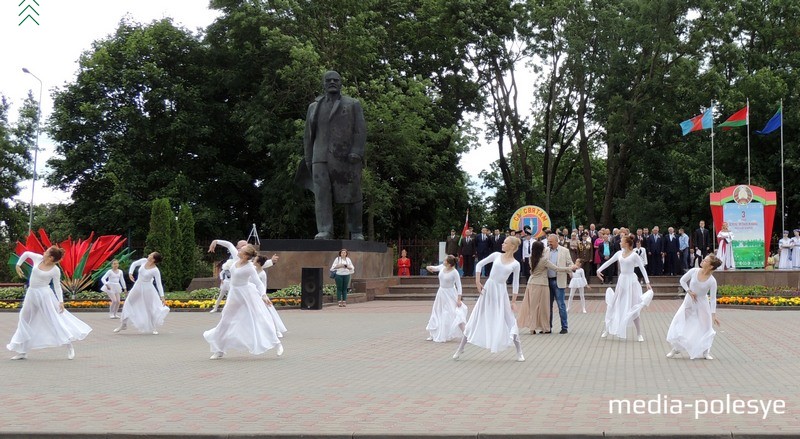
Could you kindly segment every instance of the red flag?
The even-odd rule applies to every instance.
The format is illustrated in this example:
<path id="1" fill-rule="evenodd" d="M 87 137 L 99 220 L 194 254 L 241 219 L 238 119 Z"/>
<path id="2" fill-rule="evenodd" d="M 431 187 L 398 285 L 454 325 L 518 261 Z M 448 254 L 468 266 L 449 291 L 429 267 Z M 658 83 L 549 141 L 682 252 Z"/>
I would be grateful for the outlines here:
<path id="1" fill-rule="evenodd" d="M 461 243 L 462 239 L 466 236 L 466 232 L 469 228 L 469 218 L 468 220 L 469 214 L 469 209 L 467 209 L 466 214 L 465 222 L 464 226 L 462 230 L 461 236 L 459 240 L 459 246 Z"/>

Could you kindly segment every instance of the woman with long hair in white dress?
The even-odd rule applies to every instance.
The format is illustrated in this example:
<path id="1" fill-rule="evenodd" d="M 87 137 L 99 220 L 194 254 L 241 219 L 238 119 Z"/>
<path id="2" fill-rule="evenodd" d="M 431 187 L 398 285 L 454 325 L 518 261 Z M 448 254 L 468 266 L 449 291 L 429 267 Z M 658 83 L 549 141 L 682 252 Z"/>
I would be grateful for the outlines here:
<path id="1" fill-rule="evenodd" d="M 126 330 L 129 322 L 141 333 L 151 332 L 154 336 L 158 334 L 158 328 L 163 325 L 166 317 L 170 310 L 166 305 L 160 272 L 157 265 L 162 259 L 161 253 L 153 252 L 146 257 L 132 263 L 129 269 L 129 275 L 132 281 L 135 269 L 139 268 L 138 276 L 124 303 L 120 326 L 114 329 L 114 333 Z"/>
<path id="2" fill-rule="evenodd" d="M 270 258 L 266 258 L 265 256 L 258 256 L 253 260 L 254 266 L 257 272 L 259 279 L 263 285 L 263 290 L 260 291 L 265 294 L 267 293 L 267 287 L 268 283 L 266 269 L 274 265 L 278 259 L 278 255 L 274 255 Z M 283 337 L 283 334 L 288 331 L 282 320 L 278 314 L 276 309 L 267 296 L 268 304 L 268 311 L 273 321 L 278 337 Z"/>
<path id="3" fill-rule="evenodd" d="M 719 326 L 720 322 L 716 317 L 716 297 L 717 283 L 712 274 L 722 263 L 714 254 L 709 254 L 701 263 L 700 268 L 693 268 L 683 275 L 680 281 L 682 287 L 687 293 L 684 300 L 670 324 L 666 339 L 673 349 L 666 355 L 668 359 L 681 352 L 686 352 L 690 359 L 703 358 L 713 360 L 710 351 L 716 333 L 713 329 L 713 323 Z"/>
<path id="4" fill-rule="evenodd" d="M 459 274 L 456 268 L 457 260 L 455 256 L 449 254 L 442 265 L 434 266 L 429 266 L 425 269 L 430 272 L 438 272 L 439 287 L 437 291 L 429 320 L 425 330 L 429 333 L 428 341 L 441 342 L 446 342 L 463 336 L 468 314 L 467 304 L 462 303 L 462 287 Z"/>
<path id="5" fill-rule="evenodd" d="M 256 256 L 256 249 L 251 245 L 247 245 L 238 250 L 238 260 L 231 268 L 231 286 L 226 304 L 222 312 L 220 322 L 216 327 L 204 332 L 204 337 L 209 344 L 213 355 L 209 358 L 213 360 L 222 358 L 224 354 L 232 350 L 246 351 L 254 355 L 259 355 L 277 346 L 277 356 L 283 355 L 283 347 L 279 339 L 274 322 L 268 311 L 271 305 L 264 286 L 250 260 Z"/>
<path id="6" fill-rule="evenodd" d="M 627 328 L 632 321 L 636 329 L 638 342 L 644 342 L 639 315 L 642 309 L 650 304 L 653 294 L 645 268 L 640 258 L 633 250 L 634 237 L 630 234 L 622 237 L 620 243 L 622 250 L 615 252 L 613 256 L 598 268 L 598 277 L 602 282 L 603 278 L 602 271 L 612 264 L 619 263 L 620 273 L 618 277 L 615 289 L 607 288 L 606 293 L 606 299 L 607 308 L 605 316 L 605 326 L 600 338 L 605 338 L 610 334 L 622 339 L 627 339 Z M 643 294 L 642 289 L 634 270 L 638 265 L 647 286 L 647 292 Z"/>
<path id="7" fill-rule="evenodd" d="M 64 255 L 63 249 L 54 246 L 47 249 L 43 256 L 33 252 L 24 252 L 17 261 L 16 270 L 20 278 L 25 276 L 20 266 L 29 258 L 32 262 L 32 267 L 29 283 L 20 313 L 17 328 L 6 348 L 17 353 L 11 360 L 26 360 L 29 350 L 60 346 L 67 346 L 67 359 L 72 360 L 75 354 L 72 342 L 82 340 L 91 332 L 91 328 L 72 314 L 65 310 L 61 285 L 61 271 L 56 264 Z"/>
<path id="8" fill-rule="evenodd" d="M 727 222 L 723 222 L 721 231 L 717 234 L 718 242 L 716 257 L 722 261 L 722 270 L 735 269 L 735 263 L 732 244 L 733 234 L 730 230 Z"/>
<path id="9" fill-rule="evenodd" d="M 119 269 L 119 261 L 115 258 L 111 263 L 111 268 L 102 276 L 101 281 L 102 284 L 101 291 L 105 292 L 108 296 L 110 301 L 109 312 L 111 319 L 119 319 L 118 312 L 120 305 L 122 292 L 127 292 L 127 288 L 124 277 L 124 272 Z"/>
<path id="10" fill-rule="evenodd" d="M 465 346 L 468 342 L 477 346 L 487 349 L 494 353 L 504 350 L 513 345 L 516 349 L 517 355 L 517 361 L 525 361 L 519 337 L 519 331 L 511 301 L 509 301 L 506 281 L 512 274 L 512 286 L 513 302 L 517 298 L 519 287 L 519 280 L 520 264 L 514 257 L 514 253 L 520 245 L 520 239 L 510 235 L 503 241 L 502 248 L 504 253 L 496 252 L 478 262 L 475 273 L 475 282 L 480 295 L 466 326 L 461 342 L 453 358 L 457 360 L 464 351 Z M 494 264 L 486 284 L 482 285 L 480 280 L 482 267 L 490 263 Z"/>

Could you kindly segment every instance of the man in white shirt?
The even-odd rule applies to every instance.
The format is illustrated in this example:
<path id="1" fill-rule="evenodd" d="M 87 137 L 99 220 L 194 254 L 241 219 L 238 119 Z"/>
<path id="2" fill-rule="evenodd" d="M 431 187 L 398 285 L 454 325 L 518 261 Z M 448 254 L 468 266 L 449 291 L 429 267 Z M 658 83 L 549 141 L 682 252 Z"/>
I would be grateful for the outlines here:
<path id="1" fill-rule="evenodd" d="M 530 275 L 530 259 L 532 247 L 532 243 L 534 242 L 534 238 L 531 233 L 531 226 L 524 226 L 523 230 L 522 243 L 522 261 L 521 266 L 520 277 L 527 279 Z"/>

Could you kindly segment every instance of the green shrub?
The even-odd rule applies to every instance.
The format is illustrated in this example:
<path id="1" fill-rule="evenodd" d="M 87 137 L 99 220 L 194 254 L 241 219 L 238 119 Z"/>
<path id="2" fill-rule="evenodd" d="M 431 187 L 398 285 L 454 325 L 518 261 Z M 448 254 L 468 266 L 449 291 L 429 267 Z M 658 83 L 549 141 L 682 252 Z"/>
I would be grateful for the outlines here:
<path id="1" fill-rule="evenodd" d="M 754 296 L 765 297 L 777 296 L 784 297 L 792 297 L 800 295 L 800 291 L 795 288 L 785 287 L 770 287 L 757 285 L 753 286 L 735 285 L 722 285 L 718 287 L 717 294 L 718 297 L 726 296 L 743 297 L 750 297 Z"/>
<path id="2" fill-rule="evenodd" d="M 74 300 L 103 300 L 108 299 L 108 295 L 104 292 L 93 291 L 89 290 L 85 290 L 80 292 L 75 295 Z"/>
<path id="3" fill-rule="evenodd" d="M 0 289 L 0 300 L 7 300 L 22 299 L 24 298 L 25 290 L 23 287 L 4 287 Z"/>
<path id="4" fill-rule="evenodd" d="M 219 293 L 220 289 L 217 287 L 211 287 L 213 288 L 200 289 L 189 292 L 189 299 L 195 300 L 210 299 L 214 299 Z"/>
<path id="5" fill-rule="evenodd" d="M 301 285 L 297 284 L 295 285 L 291 285 L 275 292 L 269 296 L 275 298 L 284 297 L 300 297 L 302 289 L 301 290 Z M 336 287 L 333 283 L 329 285 L 323 285 L 323 295 L 334 296 L 336 295 Z"/>

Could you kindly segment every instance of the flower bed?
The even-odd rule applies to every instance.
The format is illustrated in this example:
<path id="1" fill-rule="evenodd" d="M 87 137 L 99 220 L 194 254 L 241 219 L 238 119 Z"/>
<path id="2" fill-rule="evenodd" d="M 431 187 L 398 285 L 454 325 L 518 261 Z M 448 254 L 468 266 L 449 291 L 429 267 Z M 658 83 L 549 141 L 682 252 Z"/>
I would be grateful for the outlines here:
<path id="1" fill-rule="evenodd" d="M 747 285 L 719 285 L 717 292 L 718 297 L 726 296 L 743 297 L 784 297 L 789 298 L 796 297 L 800 297 L 800 292 L 797 288 L 785 287 L 769 287 L 757 285 L 751 286 Z"/>
<path id="2" fill-rule="evenodd" d="M 769 297 L 752 297 L 730 296 L 717 297 L 717 305 L 739 305 L 762 306 L 795 307 L 800 307 L 800 297 L 779 297 L 775 296 Z"/>
<path id="3" fill-rule="evenodd" d="M 174 309 L 209 309 L 213 307 L 215 302 L 214 300 L 168 300 L 166 302 L 167 306 Z M 107 300 L 67 300 L 65 303 L 65 308 L 72 309 L 108 309 L 110 302 Z M 286 298 L 275 298 L 271 299 L 273 305 L 279 307 L 296 306 L 300 306 L 300 299 L 288 297 Z M 22 305 L 22 300 L 11 300 L 7 301 L 0 301 L 0 310 L 18 310 Z M 220 303 L 224 306 L 224 300 Z"/>

